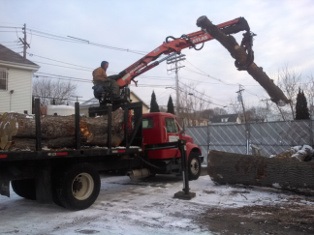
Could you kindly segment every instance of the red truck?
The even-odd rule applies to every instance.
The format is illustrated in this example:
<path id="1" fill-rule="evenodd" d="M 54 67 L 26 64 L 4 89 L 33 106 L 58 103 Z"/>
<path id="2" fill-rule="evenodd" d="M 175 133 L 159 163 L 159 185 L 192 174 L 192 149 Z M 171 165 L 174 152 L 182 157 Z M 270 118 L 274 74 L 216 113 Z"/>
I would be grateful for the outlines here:
<path id="1" fill-rule="evenodd" d="M 10 182 L 15 193 L 22 197 L 43 202 L 54 202 L 63 207 L 74 210 L 79 210 L 87 208 L 97 199 L 100 189 L 100 174 L 104 172 L 117 172 L 127 174 L 132 178 L 138 178 L 150 176 L 157 174 L 180 174 L 182 170 L 181 156 L 186 153 L 189 164 L 189 179 L 194 180 L 198 178 L 200 174 L 202 158 L 200 149 L 189 136 L 185 135 L 177 120 L 175 115 L 168 113 L 154 113 L 142 114 L 142 103 L 126 103 L 120 106 L 124 112 L 124 132 L 125 136 L 122 144 L 117 147 L 88 147 L 81 144 L 79 120 L 80 122 L 79 104 L 76 102 L 75 127 L 76 148 L 72 149 L 61 149 L 49 150 L 42 148 L 40 135 L 41 125 L 39 107 L 39 99 L 35 99 L 36 111 L 35 115 L 36 123 L 36 151 L 0 151 L 0 194 L 10 196 Z M 108 115 L 107 133 L 111 134 L 112 106 L 97 107 L 97 112 L 103 112 L 102 115 Z M 108 134 L 108 144 L 112 135 Z M 177 140 L 183 140 L 183 145 Z"/>
<path id="2" fill-rule="evenodd" d="M 178 121 L 174 115 L 167 113 L 156 113 L 142 114 L 142 103 L 130 103 L 128 86 L 135 77 L 153 68 L 163 61 L 179 53 L 183 48 L 193 48 L 199 50 L 196 45 L 214 39 L 211 35 L 202 30 L 193 33 L 183 35 L 179 38 L 167 37 L 166 42 L 121 72 L 117 75 L 112 76 L 117 82 L 120 88 L 120 99 L 116 100 L 112 99 L 111 88 L 106 86 L 99 95 L 94 88 L 94 96 L 99 99 L 100 106 L 89 110 L 91 116 L 98 114 L 108 116 L 108 133 L 111 133 L 111 113 L 118 108 L 124 109 L 124 139 L 120 147 L 92 148 L 81 145 L 79 121 L 80 121 L 79 104 L 75 105 L 75 133 L 76 145 L 75 149 L 47 150 L 41 147 L 41 127 L 39 107 L 39 99 L 35 99 L 36 137 L 36 151 L 0 151 L 0 194 L 10 196 L 10 181 L 14 191 L 23 198 L 35 199 L 41 202 L 53 202 L 68 209 L 79 210 L 87 208 L 92 205 L 97 198 L 100 190 L 100 172 L 120 172 L 127 173 L 132 177 L 144 177 L 157 174 L 180 174 L 182 170 L 182 160 L 187 159 L 188 178 L 194 180 L 198 178 L 200 174 L 202 158 L 200 148 L 194 143 L 192 138 L 185 134 Z M 249 33 L 249 28 L 244 18 L 238 18 L 216 26 L 226 34 L 236 33 L 245 30 Z M 163 59 L 157 61 L 155 60 L 162 55 L 168 55 Z M 111 143 L 111 135 L 109 134 L 107 143 Z"/>
<path id="3" fill-rule="evenodd" d="M 149 113 L 143 114 L 142 124 L 143 132 L 143 147 L 147 157 L 151 163 L 159 168 L 152 168 L 152 173 L 163 173 L 180 172 L 181 168 L 181 152 L 177 148 L 157 149 L 153 147 L 161 143 L 169 143 L 176 142 L 179 140 L 184 140 L 186 144 L 186 154 L 188 157 L 188 175 L 190 180 L 195 180 L 199 177 L 201 168 L 201 162 L 203 161 L 203 157 L 201 157 L 201 149 L 194 143 L 192 138 L 184 133 L 175 115 L 168 113 L 157 112 L 155 113 Z"/>

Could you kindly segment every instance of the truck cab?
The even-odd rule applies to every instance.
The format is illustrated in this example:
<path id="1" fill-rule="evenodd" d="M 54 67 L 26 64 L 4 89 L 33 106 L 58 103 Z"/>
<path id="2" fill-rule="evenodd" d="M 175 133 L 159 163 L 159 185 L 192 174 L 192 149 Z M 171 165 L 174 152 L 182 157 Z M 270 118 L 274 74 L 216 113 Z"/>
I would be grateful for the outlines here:
<path id="1" fill-rule="evenodd" d="M 143 114 L 142 121 L 143 144 L 146 160 L 158 166 L 159 169 L 154 169 L 156 173 L 161 173 L 180 172 L 181 162 L 181 154 L 178 149 L 170 148 L 160 149 L 148 148 L 148 146 L 157 146 L 165 143 L 176 142 L 180 139 L 186 141 L 186 151 L 189 173 L 189 177 L 191 180 L 199 178 L 201 167 L 201 163 L 203 160 L 199 146 L 194 143 L 192 137 L 185 134 L 183 129 L 180 125 L 176 116 L 170 113 L 158 112 L 149 113 Z"/>

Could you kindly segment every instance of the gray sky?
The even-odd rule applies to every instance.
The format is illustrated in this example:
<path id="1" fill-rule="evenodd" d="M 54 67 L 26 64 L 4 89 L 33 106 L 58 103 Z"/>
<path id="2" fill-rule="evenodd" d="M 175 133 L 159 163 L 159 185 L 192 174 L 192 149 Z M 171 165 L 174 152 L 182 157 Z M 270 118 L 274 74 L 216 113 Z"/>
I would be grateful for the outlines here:
<path id="1" fill-rule="evenodd" d="M 22 48 L 18 38 L 23 36 L 21 28 L 25 22 L 27 29 L 27 40 L 30 45 L 27 58 L 41 66 L 39 74 L 54 77 L 69 78 L 78 85 L 77 95 L 82 96 L 82 101 L 93 97 L 92 91 L 91 74 L 92 70 L 98 66 L 103 59 L 110 62 L 108 74 L 114 74 L 121 71 L 161 44 L 167 36 L 177 37 L 200 30 L 195 24 L 199 16 L 206 15 L 215 25 L 242 16 L 247 20 L 253 33 L 257 34 L 254 40 L 255 63 L 263 68 L 266 73 L 277 83 L 278 72 L 286 68 L 302 75 L 302 85 L 306 85 L 309 76 L 314 76 L 314 1 L 310 0 L 222 0 L 218 1 L 210 0 L 176 0 L 162 1 L 152 0 L 148 1 L 142 0 L 96 0 L 92 1 L 74 0 L 58 0 L 50 1 L 30 0 L 26 1 L 18 0 L 0 0 L 1 9 L 0 20 L 0 43 L 17 52 L 21 52 Z M 182 51 L 186 56 L 186 61 L 181 64 L 186 66 L 179 71 L 179 79 L 181 84 L 188 84 L 196 89 L 193 94 L 206 93 L 202 98 L 212 102 L 211 107 L 222 107 L 236 100 L 239 83 L 245 88 L 243 95 L 246 106 L 265 105 L 261 100 L 269 98 L 267 94 L 252 77 L 245 72 L 239 72 L 234 66 L 234 61 L 224 47 L 214 40 L 206 43 L 202 50 L 186 49 Z M 166 106 L 170 93 L 175 101 L 175 91 L 166 87 L 175 87 L 175 74 L 168 71 L 170 67 L 166 63 L 162 64 L 137 78 L 139 87 L 131 85 L 131 89 L 149 105 L 153 89 L 155 91 L 158 104 Z M 67 36 L 88 40 L 89 42 L 71 39 Z M 243 34 L 239 33 L 238 42 Z"/>

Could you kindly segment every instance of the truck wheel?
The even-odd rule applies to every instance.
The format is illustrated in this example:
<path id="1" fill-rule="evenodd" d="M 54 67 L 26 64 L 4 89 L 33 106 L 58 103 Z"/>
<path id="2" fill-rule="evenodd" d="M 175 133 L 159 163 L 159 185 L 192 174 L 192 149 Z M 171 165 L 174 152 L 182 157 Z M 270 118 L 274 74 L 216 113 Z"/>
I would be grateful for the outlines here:
<path id="1" fill-rule="evenodd" d="M 81 210 L 85 209 L 89 207 L 94 203 L 97 198 L 99 194 L 101 184 L 99 175 L 95 168 L 88 164 L 78 164 L 73 166 L 66 170 L 57 177 L 54 181 L 53 194 L 54 202 L 68 209 L 75 210 Z"/>
<path id="2" fill-rule="evenodd" d="M 15 180 L 11 181 L 11 185 L 14 192 L 21 197 L 32 200 L 36 200 L 36 190 L 35 179 L 25 179 L 21 180 Z"/>
<path id="3" fill-rule="evenodd" d="M 199 157 L 199 154 L 191 152 L 189 157 L 188 162 L 189 180 L 197 180 L 199 178 L 201 171 L 201 165 Z"/>

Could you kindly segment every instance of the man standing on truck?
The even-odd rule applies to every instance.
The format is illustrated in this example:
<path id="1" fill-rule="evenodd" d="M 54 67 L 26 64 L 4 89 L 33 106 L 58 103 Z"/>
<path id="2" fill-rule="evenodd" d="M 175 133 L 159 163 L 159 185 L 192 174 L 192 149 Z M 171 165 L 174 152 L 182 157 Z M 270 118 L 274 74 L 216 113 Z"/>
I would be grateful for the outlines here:
<path id="1" fill-rule="evenodd" d="M 94 94 L 96 98 L 98 98 L 97 96 L 101 95 L 102 92 L 104 92 L 104 87 L 108 87 L 110 86 L 112 90 L 111 90 L 114 99 L 119 98 L 120 96 L 119 86 L 115 80 L 109 77 L 108 77 L 106 72 L 109 65 L 110 64 L 106 61 L 102 61 L 100 67 L 95 69 L 92 74 L 93 76 L 93 81 L 94 85 L 93 90 L 94 88 Z"/>

